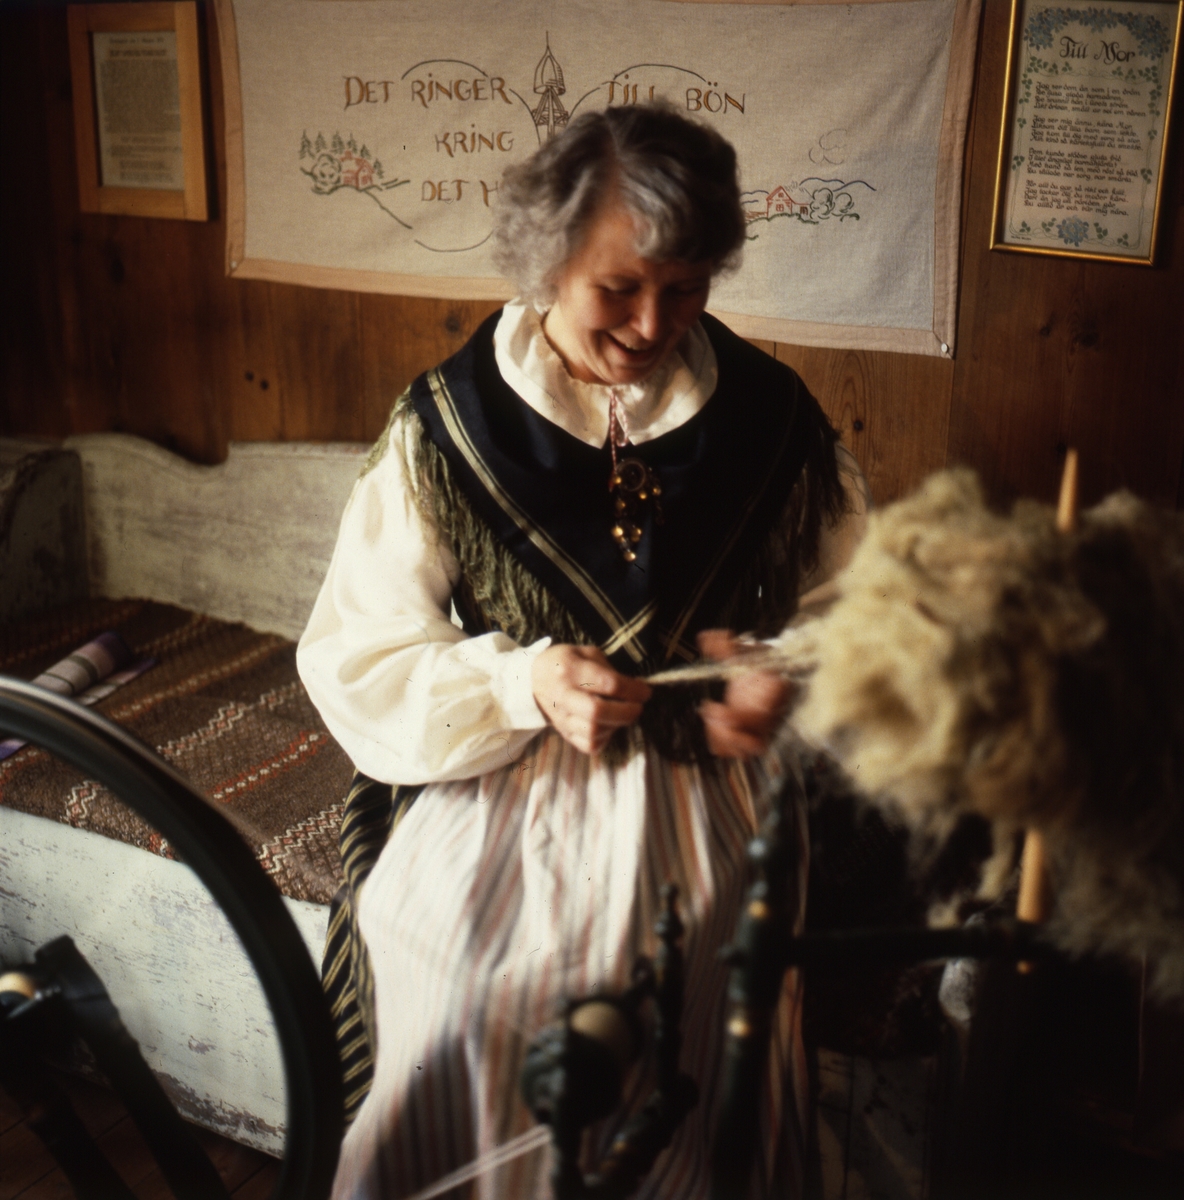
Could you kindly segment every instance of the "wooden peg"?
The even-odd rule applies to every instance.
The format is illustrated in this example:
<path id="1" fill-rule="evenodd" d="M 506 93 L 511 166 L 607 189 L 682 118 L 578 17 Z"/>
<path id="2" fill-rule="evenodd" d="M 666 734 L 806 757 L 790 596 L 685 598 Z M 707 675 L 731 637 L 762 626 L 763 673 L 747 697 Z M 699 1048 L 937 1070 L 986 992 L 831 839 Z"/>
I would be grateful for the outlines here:
<path id="1" fill-rule="evenodd" d="M 1052 898 L 1051 887 L 1047 869 L 1047 853 L 1043 836 L 1037 830 L 1029 830 L 1026 835 L 1021 862 L 1021 873 L 1016 916 L 1021 920 L 1037 923 L 1047 920 L 1051 910 Z M 1077 523 L 1078 501 L 1078 452 L 1071 447 L 1066 454 L 1062 475 L 1056 517 L 1057 532 L 1068 534 L 1074 530 Z M 1025 974 L 1032 969 L 1032 963 L 1021 962 L 1018 969 Z"/>
<path id="2" fill-rule="evenodd" d="M 1021 920 L 1037 923 L 1045 921 L 1048 917 L 1051 909 L 1051 890 L 1047 869 L 1047 858 L 1044 838 L 1038 830 L 1028 830 L 1025 838 L 1021 862 L 1021 872 L 1019 892 L 1017 903 L 1017 917 Z M 1023 963 L 1020 969 L 1027 969 L 1028 963 Z"/>
<path id="3" fill-rule="evenodd" d="M 1063 468 L 1056 518 L 1056 529 L 1062 533 L 1069 533 L 1076 529 L 1078 505 L 1078 451 L 1074 448 L 1068 448 Z"/>

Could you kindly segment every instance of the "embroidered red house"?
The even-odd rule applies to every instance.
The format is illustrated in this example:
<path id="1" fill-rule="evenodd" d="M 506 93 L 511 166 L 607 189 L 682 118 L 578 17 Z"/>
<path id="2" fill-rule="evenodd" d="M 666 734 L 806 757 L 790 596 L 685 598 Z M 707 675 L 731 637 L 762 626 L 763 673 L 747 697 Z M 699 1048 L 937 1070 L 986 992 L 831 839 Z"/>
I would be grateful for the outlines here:
<path id="1" fill-rule="evenodd" d="M 809 214 L 810 202 L 795 199 L 783 185 L 779 185 L 768 194 L 766 200 L 766 216 L 770 217 L 780 214 L 788 214 L 805 216 Z"/>
<path id="2" fill-rule="evenodd" d="M 374 180 L 372 164 L 367 160 L 358 156 L 347 150 L 340 155 L 341 181 L 341 186 L 352 186 L 360 190 L 373 186 Z"/>

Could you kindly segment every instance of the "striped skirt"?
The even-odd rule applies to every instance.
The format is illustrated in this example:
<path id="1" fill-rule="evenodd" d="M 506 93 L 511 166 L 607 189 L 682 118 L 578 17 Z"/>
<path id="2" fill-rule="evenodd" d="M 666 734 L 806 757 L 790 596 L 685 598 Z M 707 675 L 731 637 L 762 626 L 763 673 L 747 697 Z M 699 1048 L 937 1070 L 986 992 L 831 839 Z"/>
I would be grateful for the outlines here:
<path id="1" fill-rule="evenodd" d="M 556 1016 L 563 1001 L 603 989 L 625 990 L 638 954 L 654 955 L 662 886 L 677 883 L 685 927 L 686 986 L 681 1067 L 697 1081 L 701 1097 L 637 1195 L 688 1200 L 708 1193 L 710 1147 L 719 1099 L 727 973 L 718 953 L 733 935 L 748 876 L 745 848 L 767 811 L 780 767 L 770 762 L 720 762 L 709 768 L 671 763 L 646 746 L 638 732 L 626 760 L 613 766 L 581 754 L 549 730 L 540 734 L 518 762 L 475 780 L 429 785 L 399 822 L 365 885 L 357 915 L 373 972 L 377 1049 L 372 1087 L 344 1141 L 334 1200 L 394 1200 L 414 1194 L 530 1130 L 534 1122 L 519 1093 L 518 1076 L 530 1039 Z M 799 1032 L 800 988 L 793 972 L 787 974 L 773 1036 L 763 1109 L 761 1194 L 780 1198 L 801 1195 L 806 1082 Z M 543 1146 L 488 1170 L 451 1196 L 545 1198 L 549 1193 L 550 1150 Z M 594 1142 L 606 1146 L 618 1124 L 643 1103 L 652 1085 L 643 1067 L 629 1083 L 621 1113 L 595 1132 Z M 805 813 L 799 813 L 797 833 L 805 879 Z"/>

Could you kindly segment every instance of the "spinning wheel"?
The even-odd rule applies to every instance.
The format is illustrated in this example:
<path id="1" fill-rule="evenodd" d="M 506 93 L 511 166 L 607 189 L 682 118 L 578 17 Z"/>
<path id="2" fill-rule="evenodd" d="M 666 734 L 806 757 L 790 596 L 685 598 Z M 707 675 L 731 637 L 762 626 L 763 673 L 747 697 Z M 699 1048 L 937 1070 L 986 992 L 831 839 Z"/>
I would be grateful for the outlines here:
<path id="1" fill-rule="evenodd" d="M 319 979 L 300 935 L 281 898 L 235 830 L 177 771 L 150 749 L 110 721 L 78 705 L 18 681 L 0 678 L 0 730 L 42 746 L 102 783 L 169 839 L 221 907 L 251 960 L 275 1021 L 286 1079 L 287 1133 L 283 1166 L 273 1195 L 317 1200 L 329 1194 L 342 1134 L 342 1089 L 338 1056 Z M 53 970 L 61 980 L 55 986 L 68 1004 L 94 1005 L 96 978 L 66 938 L 38 951 L 38 965 L 29 968 L 33 978 Z M 5 1045 L 5 1027 L 20 1005 L 6 1015 L 0 1010 L 0 1053 L 14 1049 Z M 174 1111 L 161 1124 L 181 1126 Z"/>

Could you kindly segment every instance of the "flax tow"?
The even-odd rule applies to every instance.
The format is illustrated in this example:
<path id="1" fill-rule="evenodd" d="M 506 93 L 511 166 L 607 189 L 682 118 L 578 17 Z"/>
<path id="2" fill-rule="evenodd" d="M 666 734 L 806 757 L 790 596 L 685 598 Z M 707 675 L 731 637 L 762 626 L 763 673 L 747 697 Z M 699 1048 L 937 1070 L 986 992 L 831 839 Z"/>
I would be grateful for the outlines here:
<path id="1" fill-rule="evenodd" d="M 815 629 L 811 656 L 816 668 L 793 722 L 809 740 L 828 745 L 862 790 L 895 811 L 915 831 L 941 837 L 963 813 L 975 812 L 992 821 L 1000 860 L 1021 827 L 1040 829 L 1046 837 L 1056 901 L 1050 930 L 1070 953 L 1093 949 L 1148 956 L 1160 994 L 1184 994 L 1184 519 L 1119 493 L 1085 514 L 1073 534 L 1057 534 L 1051 509 L 1023 502 L 1007 517 L 989 511 L 971 472 L 955 471 L 936 475 L 915 495 L 877 513 L 843 581 L 841 598 Z M 999 871 L 984 887 L 999 887 Z"/>

